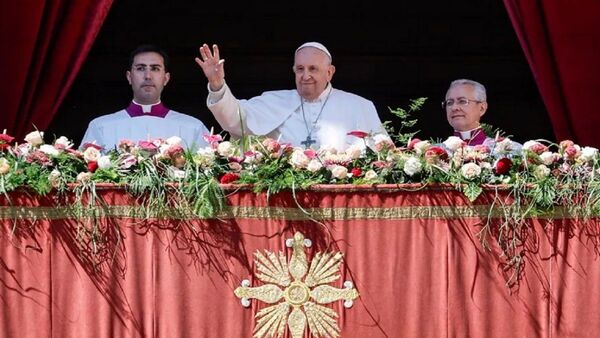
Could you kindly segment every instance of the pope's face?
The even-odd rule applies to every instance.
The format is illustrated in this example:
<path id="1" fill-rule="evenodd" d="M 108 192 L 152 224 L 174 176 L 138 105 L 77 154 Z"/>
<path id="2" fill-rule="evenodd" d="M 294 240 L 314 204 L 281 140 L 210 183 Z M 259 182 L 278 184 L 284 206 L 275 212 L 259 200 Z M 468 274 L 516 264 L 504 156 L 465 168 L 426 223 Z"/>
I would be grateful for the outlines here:
<path id="1" fill-rule="evenodd" d="M 487 103 L 477 101 L 475 89 L 472 85 L 456 85 L 449 89 L 446 95 L 446 101 L 451 100 L 454 104 L 445 106 L 448 123 L 457 131 L 467 131 L 476 128 L 480 125 L 480 119 L 487 109 Z M 458 102 L 465 102 L 465 98 L 469 103 L 462 105 Z"/>
<path id="2" fill-rule="evenodd" d="M 164 87 L 168 82 L 170 78 L 170 74 L 166 71 L 163 58 L 160 54 L 153 52 L 143 52 L 135 56 L 133 61 L 132 68 L 126 72 L 127 79 L 132 88 L 134 100 L 138 103 L 143 104 L 152 104 L 157 103 L 160 99 L 161 93 Z"/>
<path id="3" fill-rule="evenodd" d="M 293 69 L 295 74 L 295 80 L 298 93 L 305 99 L 311 101 L 317 99 L 330 82 L 335 71 L 335 67 L 331 63 L 329 57 L 322 51 L 316 48 L 310 47 L 306 47 L 301 49 L 296 53 L 294 65 Z"/>

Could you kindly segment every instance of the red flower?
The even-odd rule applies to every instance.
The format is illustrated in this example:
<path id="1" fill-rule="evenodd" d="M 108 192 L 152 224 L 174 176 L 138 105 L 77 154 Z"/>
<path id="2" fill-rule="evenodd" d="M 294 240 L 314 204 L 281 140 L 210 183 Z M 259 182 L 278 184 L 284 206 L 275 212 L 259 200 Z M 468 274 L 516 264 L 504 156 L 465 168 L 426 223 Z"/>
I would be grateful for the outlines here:
<path id="1" fill-rule="evenodd" d="M 359 177 L 363 175 L 362 170 L 359 168 L 352 168 L 354 169 L 350 169 L 352 170 L 350 171 L 353 177 Z"/>
<path id="2" fill-rule="evenodd" d="M 356 131 L 351 131 L 346 134 L 349 135 L 357 137 L 362 139 L 366 138 L 369 134 L 369 133 L 363 131 L 355 130 Z"/>
<path id="3" fill-rule="evenodd" d="M 232 183 L 238 180 L 240 177 L 238 174 L 229 172 L 230 173 L 227 173 L 222 176 L 221 177 L 219 181 L 221 184 L 225 184 Z"/>
<path id="4" fill-rule="evenodd" d="M 494 169 L 496 174 L 501 175 L 507 174 L 510 170 L 512 166 L 512 161 L 508 158 L 502 158 L 497 161 L 496 162 L 495 167 Z"/>
<path id="5" fill-rule="evenodd" d="M 448 155 L 445 149 L 442 148 L 438 146 L 431 146 L 425 153 L 425 158 L 430 159 L 438 159 L 446 161 L 448 159 Z"/>
<path id="6" fill-rule="evenodd" d="M 408 144 L 407 147 L 409 150 L 413 150 L 415 145 L 419 142 L 421 142 L 422 141 L 418 138 L 413 138 L 415 139 L 411 139 Z"/>
<path id="7" fill-rule="evenodd" d="M 4 134 L 0 134 L 0 151 L 4 150 L 9 148 L 14 139 L 15 138 L 7 134 L 3 133 Z"/>
<path id="8" fill-rule="evenodd" d="M 87 168 L 89 172 L 93 173 L 97 170 L 98 166 L 98 165 L 97 161 L 91 161 L 87 163 Z"/>
<path id="9" fill-rule="evenodd" d="M 98 150 L 102 150 L 103 148 L 100 146 L 94 143 L 86 143 L 82 145 L 82 149 L 85 150 L 90 147 L 92 147 Z"/>

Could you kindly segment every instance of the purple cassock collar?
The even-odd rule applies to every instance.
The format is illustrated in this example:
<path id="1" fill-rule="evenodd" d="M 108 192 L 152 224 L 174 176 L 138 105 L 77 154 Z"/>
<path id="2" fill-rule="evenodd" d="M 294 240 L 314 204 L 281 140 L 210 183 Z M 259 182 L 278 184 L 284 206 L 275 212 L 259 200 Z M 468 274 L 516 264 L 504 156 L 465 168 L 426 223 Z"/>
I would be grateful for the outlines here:
<path id="1" fill-rule="evenodd" d="M 487 137 L 485 133 L 482 128 L 477 128 L 466 133 L 470 133 L 465 137 L 465 132 L 454 131 L 454 136 L 456 136 L 460 138 L 467 143 L 468 146 L 471 146 L 480 145 L 484 143 Z"/>
<path id="2" fill-rule="evenodd" d="M 131 102 L 129 106 L 125 109 L 130 116 L 131 117 L 147 116 L 151 116 L 161 118 L 165 117 L 170 110 L 161 103 L 156 104 L 152 106 L 150 112 L 144 113 L 141 105 Z"/>

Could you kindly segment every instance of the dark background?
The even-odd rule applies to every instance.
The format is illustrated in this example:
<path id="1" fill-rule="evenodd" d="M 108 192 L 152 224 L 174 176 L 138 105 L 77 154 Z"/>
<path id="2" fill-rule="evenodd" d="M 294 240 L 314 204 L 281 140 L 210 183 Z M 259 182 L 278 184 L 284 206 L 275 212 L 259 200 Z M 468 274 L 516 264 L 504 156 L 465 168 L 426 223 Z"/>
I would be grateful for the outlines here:
<path id="1" fill-rule="evenodd" d="M 337 70 L 332 82 L 334 87 L 360 95 L 374 102 L 382 120 L 398 121 L 389 112 L 389 108 L 407 107 L 411 98 L 428 97 L 426 104 L 414 117 L 419 119 L 416 129 L 420 138 L 444 139 L 452 133 L 440 104 L 451 81 L 458 78 L 469 78 L 480 82 L 487 87 L 489 108 L 482 121 L 504 130 L 518 141 L 541 138 L 555 141 L 547 113 L 502 1 L 398 2 L 383 4 L 364 2 L 354 5 L 325 2 L 314 4 L 295 2 L 281 3 L 276 6 L 224 3 L 170 1 L 120 1 L 116 0 L 83 67 L 48 131 L 48 135 L 65 135 L 79 143 L 91 118 L 123 109 L 133 97 L 125 76 L 129 52 L 141 43 L 154 43 L 163 47 L 171 57 L 171 80 L 163 92 L 162 100 L 172 109 L 198 117 L 209 127 L 221 130 L 206 107 L 206 79 L 194 61 L 201 43 L 219 44 L 225 63 L 226 79 L 237 98 L 249 98 L 267 90 L 295 88 L 292 66 L 294 50 L 305 41 L 320 41 L 330 50 Z"/>

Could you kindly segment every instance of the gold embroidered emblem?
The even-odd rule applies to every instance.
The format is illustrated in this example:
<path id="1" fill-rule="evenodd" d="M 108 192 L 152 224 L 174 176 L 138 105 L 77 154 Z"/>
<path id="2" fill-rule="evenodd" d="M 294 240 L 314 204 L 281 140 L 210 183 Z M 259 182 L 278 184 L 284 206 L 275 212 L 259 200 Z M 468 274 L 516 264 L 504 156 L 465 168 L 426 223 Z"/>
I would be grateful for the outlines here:
<path id="1" fill-rule="evenodd" d="M 317 252 L 309 266 L 303 246 L 310 247 L 312 243 L 309 239 L 305 239 L 302 233 L 296 232 L 293 238 L 286 241 L 286 246 L 291 247 L 293 251 L 289 266 L 282 251 L 278 255 L 265 249 L 264 254 L 257 250 L 254 254 L 258 273 L 256 277 L 266 284 L 256 287 L 250 287 L 250 282 L 246 280 L 242 281 L 242 285 L 234 291 L 235 295 L 240 298 L 243 306 L 248 307 L 252 298 L 271 304 L 278 303 L 260 310 L 256 315 L 257 322 L 254 332 L 254 337 L 258 338 L 267 337 L 282 337 L 287 325 L 293 338 L 303 337 L 307 322 L 310 333 L 317 337 L 339 337 L 340 331 L 336 319 L 338 315 L 335 311 L 322 305 L 343 299 L 345 308 L 350 308 L 353 304 L 353 300 L 359 296 L 358 292 L 350 281 L 345 281 L 343 289 L 325 285 L 340 278 L 338 271 L 343 258 L 343 253 Z"/>

